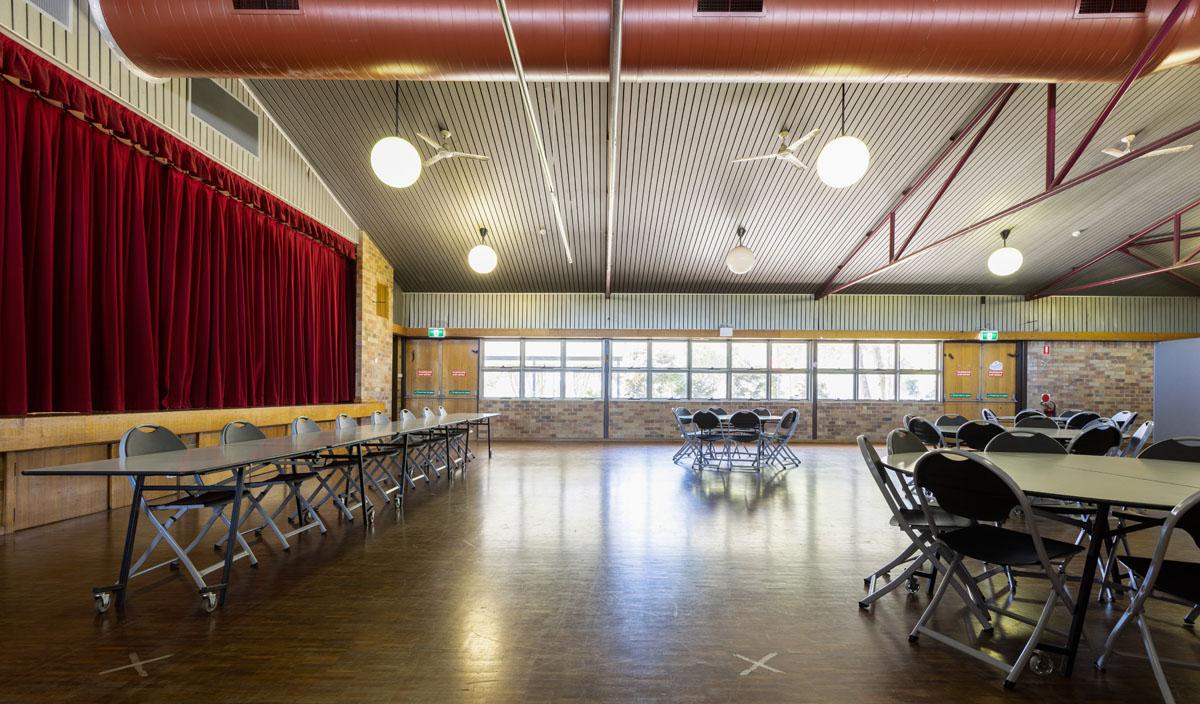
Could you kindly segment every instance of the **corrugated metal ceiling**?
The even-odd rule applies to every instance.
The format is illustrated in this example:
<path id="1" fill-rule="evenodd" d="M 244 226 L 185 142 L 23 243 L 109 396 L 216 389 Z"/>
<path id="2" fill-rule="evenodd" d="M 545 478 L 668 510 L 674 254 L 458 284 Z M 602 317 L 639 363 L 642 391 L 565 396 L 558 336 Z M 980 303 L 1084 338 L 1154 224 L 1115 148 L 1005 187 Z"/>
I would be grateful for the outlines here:
<path id="1" fill-rule="evenodd" d="M 811 165 L 823 145 L 838 134 L 838 87 L 834 84 L 631 83 L 623 86 L 614 283 L 615 292 L 814 293 L 834 267 L 995 89 L 995 85 L 956 83 L 849 85 L 847 129 L 871 146 L 872 168 L 860 183 L 846 190 L 829 189 L 808 172 L 775 161 L 731 166 L 734 157 L 770 152 L 779 128 L 824 130 L 799 156 Z M 398 192 L 380 184 L 369 171 L 370 146 L 391 130 L 390 83 L 343 81 L 252 81 L 253 88 L 395 265 L 400 283 L 408 291 L 531 291 L 594 292 L 603 290 L 606 85 L 602 83 L 538 83 L 532 85 L 577 261 L 568 266 L 559 245 L 514 83 L 402 83 L 402 131 L 408 139 L 446 127 L 455 132 L 454 148 L 492 155 L 492 162 L 450 161 L 430 167 L 414 187 Z M 1200 194 L 1200 148 L 1184 154 L 1137 161 L 917 259 L 898 265 L 852 290 L 858 293 L 1027 293 Z M 1044 183 L 1044 87 L 1022 86 L 911 245 L 915 248 L 1042 190 Z M 1098 151 L 1134 131 L 1142 144 L 1182 127 L 1200 116 L 1200 68 L 1184 67 L 1138 80 L 1071 174 L 1078 175 L 1110 158 Z M 1058 87 L 1058 157 L 1060 165 L 1111 93 L 1113 86 L 1075 84 Z M 1005 226 L 1014 230 L 1010 242 L 1026 254 L 1026 264 L 1016 276 L 1000 279 L 986 272 L 985 260 Z M 501 265 L 487 277 L 470 272 L 465 259 L 481 224 L 489 228 Z M 1099 293 L 1192 295 L 1198 290 L 1160 275 L 1093 291 Z M 759 264 L 744 278 L 729 274 L 723 262 L 738 223 L 747 227 L 746 244 L 755 250 Z M 898 216 L 897 232 L 905 236 L 957 156 L 960 146 Z M 877 237 L 846 269 L 844 279 L 883 264 L 887 237 Z M 1118 255 L 1080 277 L 1080 282 L 1138 271 L 1146 266 Z M 1149 255 L 1159 262 L 1166 248 Z"/>

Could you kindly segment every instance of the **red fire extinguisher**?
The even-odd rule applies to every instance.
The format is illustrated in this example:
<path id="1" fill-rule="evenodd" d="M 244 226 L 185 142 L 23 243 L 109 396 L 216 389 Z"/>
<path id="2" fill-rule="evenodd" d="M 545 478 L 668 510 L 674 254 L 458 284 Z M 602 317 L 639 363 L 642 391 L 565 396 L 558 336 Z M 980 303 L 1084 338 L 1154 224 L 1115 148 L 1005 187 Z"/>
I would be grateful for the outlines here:
<path id="1" fill-rule="evenodd" d="M 1041 396 L 1041 405 L 1044 414 L 1052 417 L 1056 415 L 1056 404 L 1051 398 L 1050 394 L 1044 392 Z"/>

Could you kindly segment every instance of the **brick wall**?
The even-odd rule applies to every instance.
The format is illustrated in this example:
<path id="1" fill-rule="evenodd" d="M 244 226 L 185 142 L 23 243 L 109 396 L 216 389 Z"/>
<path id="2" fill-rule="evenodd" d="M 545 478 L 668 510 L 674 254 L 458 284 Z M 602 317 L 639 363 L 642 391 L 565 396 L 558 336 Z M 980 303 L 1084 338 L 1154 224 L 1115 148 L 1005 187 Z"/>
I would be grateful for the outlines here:
<path id="1" fill-rule="evenodd" d="M 478 411 L 500 413 L 499 417 L 491 420 L 491 430 L 495 439 L 514 440 L 547 439 L 562 440 L 603 439 L 603 402 L 598 400 L 533 400 L 511 399 L 480 399 Z"/>
<path id="2" fill-rule="evenodd" d="M 392 326 L 393 268 L 365 232 L 361 235 L 358 251 L 356 293 L 357 326 L 356 345 L 356 376 L 357 380 L 356 401 L 382 401 L 391 415 L 392 367 Z M 380 285 L 384 286 L 388 299 L 383 311 L 385 315 L 380 315 Z"/>
<path id="3" fill-rule="evenodd" d="M 1107 416 L 1120 410 L 1131 410 L 1140 413 L 1139 421 L 1151 418 L 1153 401 L 1153 342 L 1034 341 L 1028 343 L 1027 382 L 1029 404 L 1033 405 L 1043 392 L 1050 393 L 1060 409 L 1075 408 L 1095 411 Z M 1047 343 L 1050 347 L 1050 355 L 1042 354 Z"/>
<path id="4" fill-rule="evenodd" d="M 816 438 L 821 441 L 832 442 L 854 442 L 858 434 L 866 434 L 876 444 L 882 443 L 890 430 L 903 426 L 903 416 L 909 414 L 921 416 L 933 421 L 943 413 L 942 403 L 924 402 L 851 401 L 820 401 L 818 405 Z"/>

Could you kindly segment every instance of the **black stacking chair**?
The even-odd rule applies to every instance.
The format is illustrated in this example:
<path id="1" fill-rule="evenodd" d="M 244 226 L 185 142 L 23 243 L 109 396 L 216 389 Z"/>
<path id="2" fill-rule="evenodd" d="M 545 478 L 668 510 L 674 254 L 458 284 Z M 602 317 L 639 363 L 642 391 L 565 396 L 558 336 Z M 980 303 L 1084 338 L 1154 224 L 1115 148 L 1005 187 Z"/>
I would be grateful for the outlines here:
<path id="1" fill-rule="evenodd" d="M 946 443 L 939 429 L 924 418 L 914 416 L 908 422 L 907 429 L 921 440 L 925 444 L 936 448 L 945 447 Z"/>
<path id="2" fill-rule="evenodd" d="M 910 542 L 894 559 L 863 579 L 869 593 L 858 602 L 861 609 L 868 609 L 878 599 L 902 585 L 911 593 L 920 591 L 919 578 L 927 578 L 932 588 L 939 569 L 944 567 L 933 546 L 932 535 L 927 519 L 908 482 L 908 477 L 885 465 L 865 435 L 859 435 L 857 441 L 870 475 L 879 489 L 892 515 L 890 523 L 906 534 Z M 967 527 L 969 522 L 934 508 L 935 520 L 948 527 Z M 972 604 L 982 600 L 971 582 L 967 589 L 972 591 L 963 594 L 963 584 L 953 584 L 962 596 Z M 881 587 L 876 587 L 879 577 L 889 577 L 891 570 L 908 563 L 901 575 Z M 977 607 L 972 609 L 984 629 L 991 629 L 986 610 Z M 927 567 L 927 571 L 921 571 L 921 567 Z M 892 433 L 907 431 L 896 430 Z"/>
<path id="3" fill-rule="evenodd" d="M 1200 438 L 1194 437 L 1181 437 L 1168 439 L 1154 443 L 1137 455 L 1139 459 L 1165 460 L 1187 462 L 1200 462 Z"/>
<path id="4" fill-rule="evenodd" d="M 693 456 L 699 450 L 696 438 L 698 432 L 690 429 L 693 424 L 691 412 L 687 408 L 680 407 L 672 409 L 672 414 L 682 441 L 681 446 L 673 456 L 673 462 L 677 462 L 687 457 Z"/>
<path id="5" fill-rule="evenodd" d="M 1139 414 L 1136 412 L 1125 410 L 1114 413 L 1111 419 L 1119 428 L 1123 434 L 1129 432 L 1132 428 Z"/>
<path id="6" fill-rule="evenodd" d="M 248 492 L 249 510 L 243 514 L 239 522 L 239 529 L 243 535 L 250 532 L 260 537 L 264 530 L 269 530 L 276 538 L 285 552 L 291 549 L 288 538 L 312 529 L 318 529 L 323 536 L 326 532 L 326 527 L 302 490 L 303 482 L 318 479 L 318 473 L 311 471 L 295 472 L 295 464 L 282 461 L 271 465 L 275 472 L 273 476 L 249 478 L 249 473 L 267 467 L 263 465 L 247 468 L 247 478 L 243 484 Z M 228 423 L 221 429 L 220 440 L 222 445 L 266 439 L 266 435 L 253 423 L 238 420 Z M 276 519 L 294 500 L 298 515 L 303 517 L 298 527 L 285 533 L 277 526 Z M 275 488 L 284 489 L 284 496 L 275 511 L 269 514 L 262 504 L 263 499 Z M 261 525 L 247 530 L 241 530 L 253 513 L 258 513 L 264 521 Z M 218 540 L 217 547 L 221 547 L 227 539 L 227 535 Z M 284 467 L 288 467 L 289 471 L 284 473 Z"/>
<path id="7" fill-rule="evenodd" d="M 1123 439 L 1120 430 L 1113 424 L 1103 424 L 1081 431 L 1069 444 L 1067 448 L 1068 453 L 1081 455 L 1104 456 L 1119 448 Z"/>
<path id="8" fill-rule="evenodd" d="M 696 456 L 693 466 L 697 468 L 703 468 L 711 461 L 718 461 L 714 449 L 714 445 L 719 442 L 723 444 L 727 441 L 725 434 L 721 432 L 721 423 L 716 413 L 707 410 L 694 413 L 691 419 L 697 428 L 696 440 L 699 444 L 699 451 Z"/>
<path id="9" fill-rule="evenodd" d="M 986 452 L 1038 453 L 1063 455 L 1067 454 L 1066 448 L 1058 441 L 1043 433 L 1018 430 L 1001 433 L 992 438 L 985 447 Z"/>
<path id="10" fill-rule="evenodd" d="M 986 421 L 994 423 L 999 424 L 999 418 L 996 413 L 992 410 L 987 408 L 983 408 L 981 412 L 982 419 Z"/>
<path id="11" fill-rule="evenodd" d="M 1080 413 L 1085 412 L 1081 409 L 1067 409 L 1059 412 L 1059 417 L 1065 418 L 1069 418 L 1074 415 Z"/>
<path id="12" fill-rule="evenodd" d="M 761 465 L 762 447 L 762 424 L 758 415 L 750 411 L 737 411 L 730 417 L 729 426 L 728 441 L 737 447 L 730 448 L 738 454 L 743 454 L 742 450 L 749 446 L 753 445 L 753 456 L 754 468 L 757 472 Z M 732 469 L 732 454 L 730 460 Z"/>
<path id="13" fill-rule="evenodd" d="M 228 529 L 233 518 L 225 514 L 225 508 L 234 504 L 235 488 L 229 484 L 206 485 L 201 475 L 193 475 L 193 484 L 180 484 L 178 495 L 160 500 L 149 500 L 143 495 L 140 510 L 157 533 L 140 557 L 132 563 L 129 572 L 129 579 L 166 566 L 174 568 L 182 566 L 192 579 L 200 593 L 202 607 L 209 612 L 215 610 L 219 598 L 205 581 L 205 576 L 224 567 L 224 560 L 205 567 L 197 567 L 190 556 L 218 520 Z M 173 432 L 159 425 L 146 424 L 132 427 L 123 434 L 118 445 L 118 452 L 121 459 L 188 449 Z M 189 511 L 209 511 L 210 515 L 191 541 L 185 545 L 172 534 L 173 529 Z M 156 548 L 163 543 L 170 547 L 175 558 L 142 568 Z M 251 565 L 257 565 L 256 557 L 240 532 L 234 532 L 240 551 L 234 555 L 234 560 L 248 558 Z M 108 607 L 104 595 L 97 594 L 97 609 L 104 612 Z M 135 478 L 129 476 L 130 483 L 136 486 Z"/>
<path id="14" fill-rule="evenodd" d="M 1059 425 L 1052 419 L 1043 415 L 1037 415 L 1033 416 L 1028 416 L 1016 422 L 1015 428 L 1032 428 L 1059 429 Z"/>
<path id="15" fill-rule="evenodd" d="M 801 462 L 788 445 L 798 430 L 799 411 L 795 408 L 789 408 L 782 415 L 780 421 L 773 432 L 763 434 L 763 466 L 779 464 L 786 468 L 799 466 Z"/>
<path id="16" fill-rule="evenodd" d="M 1022 420 L 1033 417 L 1046 417 L 1044 413 L 1036 409 L 1028 408 L 1022 410 L 1015 415 L 1015 423 L 1019 424 Z"/>
<path id="17" fill-rule="evenodd" d="M 1095 420 L 1100 419 L 1100 415 L 1096 413 L 1083 411 L 1069 415 L 1066 424 L 1066 429 L 1081 429 L 1089 423 Z"/>
<path id="18" fill-rule="evenodd" d="M 944 414 L 937 419 L 934 423 L 935 426 L 951 426 L 958 427 L 966 423 L 971 422 L 966 417 L 958 414 Z"/>
<path id="19" fill-rule="evenodd" d="M 891 430 L 887 436 L 886 443 L 887 451 L 889 455 L 916 453 L 923 453 L 927 451 L 926 444 L 912 432 L 901 428 Z"/>
<path id="20" fill-rule="evenodd" d="M 711 412 L 720 416 L 723 415 L 728 415 L 728 412 L 724 408 L 718 407 L 710 407 L 708 410 Z"/>
<path id="21" fill-rule="evenodd" d="M 1153 436 L 1154 421 L 1145 421 L 1133 434 L 1123 453 L 1124 457 L 1136 457 L 1143 449 L 1146 445 L 1147 441 Z"/>
<path id="22" fill-rule="evenodd" d="M 1175 702 L 1164 672 L 1144 611 L 1147 599 L 1156 594 L 1174 598 L 1185 604 L 1200 604 L 1200 563 L 1171 560 L 1165 558 L 1169 544 L 1176 530 L 1182 530 L 1191 537 L 1196 546 L 1200 547 L 1200 491 L 1178 504 L 1163 521 L 1155 551 L 1151 557 L 1119 556 L 1118 560 L 1130 571 L 1136 592 L 1132 596 L 1129 606 L 1119 619 L 1107 639 L 1103 651 L 1096 661 L 1096 666 L 1101 672 L 1105 669 L 1121 634 L 1132 623 L 1136 623 L 1141 635 L 1141 640 L 1164 702 Z M 1171 456 L 1180 451 L 1190 456 L 1194 452 L 1169 445 L 1163 452 Z M 1189 619 L 1194 617 L 1197 607 L 1193 606 Z M 1195 441 L 1200 447 L 1200 438 Z"/>
<path id="23" fill-rule="evenodd" d="M 959 427 L 956 434 L 958 448 L 968 448 L 976 450 L 983 450 L 994 437 L 1006 432 L 1003 426 L 983 420 L 966 422 Z"/>
<path id="24" fill-rule="evenodd" d="M 1119 428 L 1120 426 L 1111 419 L 1110 418 L 1100 417 L 1089 422 L 1080 428 L 1081 431 L 1088 430 L 1097 427 L 1108 425 Z"/>
<path id="25" fill-rule="evenodd" d="M 1006 473 L 980 456 L 953 450 L 936 450 L 923 456 L 915 465 L 916 494 L 931 526 L 938 554 L 951 561 L 944 578 L 908 638 L 914 642 L 923 634 L 1005 672 L 1004 686 L 1012 688 L 1033 655 L 1057 605 L 1061 605 L 1069 616 L 1073 613 L 1074 601 L 1060 575 L 1069 560 L 1083 548 L 1077 545 L 1042 537 L 1030 501 Z M 1038 572 L 1027 571 L 1022 574 L 1048 579 L 1051 589 L 1029 637 L 1016 662 L 1008 664 L 925 626 L 938 607 L 950 583 L 959 579 L 964 586 L 974 584 L 973 578 L 962 568 L 967 558 L 1006 568 L 1041 568 Z M 935 519 L 931 500 L 936 500 L 938 509 L 971 521 L 966 528 L 944 528 Z M 1016 507 L 1026 518 L 1027 532 L 1000 527 Z M 987 610 L 1024 621 L 1030 619 L 989 603 L 983 603 Z"/>

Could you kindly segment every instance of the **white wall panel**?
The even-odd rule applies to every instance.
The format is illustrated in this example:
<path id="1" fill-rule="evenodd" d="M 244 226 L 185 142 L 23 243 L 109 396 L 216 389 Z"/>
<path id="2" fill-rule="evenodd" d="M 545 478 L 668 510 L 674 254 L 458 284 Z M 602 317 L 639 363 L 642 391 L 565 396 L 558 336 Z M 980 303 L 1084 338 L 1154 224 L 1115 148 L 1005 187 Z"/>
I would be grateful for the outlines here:
<path id="1" fill-rule="evenodd" d="M 407 327 L 542 329 L 662 329 L 701 330 L 729 326 L 744 330 L 877 330 L 958 332 L 985 329 L 1020 332 L 1107 332 L 1200 333 L 1200 299 L 1187 297 L 1061 297 L 1027 301 L 1017 296 L 861 295 L 834 296 L 818 301 L 803 295 L 618 294 L 606 301 L 601 294 L 538 294 L 406 293 L 398 322 Z"/>
<path id="2" fill-rule="evenodd" d="M 260 156 L 255 156 L 191 114 L 188 109 L 189 81 L 177 79 L 161 83 L 149 83 L 132 74 L 109 48 L 92 22 L 87 0 L 75 0 L 72 4 L 73 19 L 70 32 L 25 0 L 0 0 L 0 29 L 156 122 L 228 167 L 353 241 L 357 241 L 359 228 L 288 138 L 267 115 L 264 109 L 241 81 L 222 79 L 218 83 L 260 116 Z"/>

